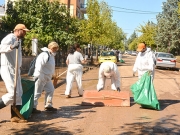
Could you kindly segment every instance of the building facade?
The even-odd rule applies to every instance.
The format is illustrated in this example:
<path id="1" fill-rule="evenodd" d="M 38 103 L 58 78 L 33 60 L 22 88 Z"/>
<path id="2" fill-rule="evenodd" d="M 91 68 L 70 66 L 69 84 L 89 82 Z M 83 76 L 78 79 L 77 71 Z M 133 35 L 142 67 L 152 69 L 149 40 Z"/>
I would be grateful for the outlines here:
<path id="1" fill-rule="evenodd" d="M 82 19 L 84 18 L 84 14 L 86 14 L 86 9 L 85 0 L 60 0 L 60 3 L 62 3 L 66 5 L 70 8 L 70 15 L 74 17 L 76 17 Z"/>

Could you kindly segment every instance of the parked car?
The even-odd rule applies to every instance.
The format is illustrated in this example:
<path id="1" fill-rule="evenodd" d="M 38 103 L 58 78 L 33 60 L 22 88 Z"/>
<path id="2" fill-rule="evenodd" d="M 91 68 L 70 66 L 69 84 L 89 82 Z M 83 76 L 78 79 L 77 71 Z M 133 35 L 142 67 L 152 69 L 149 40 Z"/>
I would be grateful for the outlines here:
<path id="1" fill-rule="evenodd" d="M 117 63 L 117 59 L 115 53 L 112 51 L 104 51 L 102 52 L 101 53 L 99 57 L 98 56 L 98 61 L 100 64 L 104 62 L 109 61 L 116 63 Z"/>
<path id="2" fill-rule="evenodd" d="M 160 52 L 156 52 L 155 55 L 155 60 L 156 58 L 155 62 L 156 68 L 161 67 L 165 67 L 172 68 L 176 67 L 176 59 L 174 55 L 170 53 Z"/>
<path id="3" fill-rule="evenodd" d="M 136 51 L 132 51 L 131 54 L 133 56 L 137 56 L 137 52 Z"/>

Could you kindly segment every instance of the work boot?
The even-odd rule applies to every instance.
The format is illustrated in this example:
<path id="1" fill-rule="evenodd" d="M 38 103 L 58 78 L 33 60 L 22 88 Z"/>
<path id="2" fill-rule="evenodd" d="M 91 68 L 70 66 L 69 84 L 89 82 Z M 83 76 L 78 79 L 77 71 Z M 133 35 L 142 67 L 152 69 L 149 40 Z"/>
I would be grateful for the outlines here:
<path id="1" fill-rule="evenodd" d="M 0 109 L 1 109 L 5 107 L 6 107 L 6 106 L 2 100 L 2 98 L 0 98 Z"/>
<path id="2" fill-rule="evenodd" d="M 71 95 L 66 95 L 66 98 L 71 98 Z"/>
<path id="3" fill-rule="evenodd" d="M 37 108 L 33 108 L 32 113 L 41 113 L 41 111 L 36 109 Z"/>
<path id="4" fill-rule="evenodd" d="M 27 123 L 27 120 L 23 120 L 18 117 L 15 116 L 11 118 L 11 122 L 20 123 Z"/>
<path id="5" fill-rule="evenodd" d="M 13 108 L 13 106 L 11 106 L 11 122 L 20 123 L 27 123 L 27 120 L 24 120 L 20 118 L 19 117 L 14 111 Z M 20 111 L 21 105 L 16 105 L 17 110 Z"/>
<path id="6" fill-rule="evenodd" d="M 45 107 L 45 111 L 56 112 L 57 110 L 57 108 L 49 107 Z"/>
<path id="7" fill-rule="evenodd" d="M 117 90 L 119 93 L 121 91 L 119 87 L 118 86 Z"/>

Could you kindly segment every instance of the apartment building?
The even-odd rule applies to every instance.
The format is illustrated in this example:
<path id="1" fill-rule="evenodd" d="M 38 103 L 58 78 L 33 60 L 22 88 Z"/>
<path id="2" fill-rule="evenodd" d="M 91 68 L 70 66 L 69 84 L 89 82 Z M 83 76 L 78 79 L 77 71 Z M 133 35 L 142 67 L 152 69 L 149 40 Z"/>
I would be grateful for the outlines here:
<path id="1" fill-rule="evenodd" d="M 86 14 L 86 7 L 85 0 L 60 0 L 60 4 L 61 3 L 68 5 L 66 6 L 70 8 L 70 15 L 78 18 L 83 19 L 84 18 L 84 14 Z"/>

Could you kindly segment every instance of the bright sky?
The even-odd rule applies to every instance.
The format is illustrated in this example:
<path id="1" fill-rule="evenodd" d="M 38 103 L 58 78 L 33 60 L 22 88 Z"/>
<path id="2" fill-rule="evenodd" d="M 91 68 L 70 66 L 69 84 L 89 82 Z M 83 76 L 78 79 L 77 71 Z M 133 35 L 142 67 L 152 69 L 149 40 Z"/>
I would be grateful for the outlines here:
<path id="1" fill-rule="evenodd" d="M 112 20 L 117 23 L 118 27 L 122 28 L 124 32 L 125 33 L 127 34 L 127 38 L 141 25 L 147 24 L 148 20 L 153 22 L 156 23 L 156 16 L 158 13 L 156 12 L 162 12 L 162 3 L 168 1 L 166 0 L 104 0 L 111 8 L 113 11 L 113 16 Z M 141 14 L 146 12 L 143 11 L 149 11 L 148 14 Z M 134 12 L 132 13 L 125 13 L 127 12 Z"/>
<path id="2" fill-rule="evenodd" d="M 5 4 L 5 0 L 0 0 L 0 5 L 1 5 Z"/>

